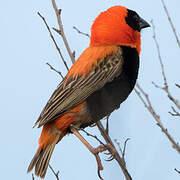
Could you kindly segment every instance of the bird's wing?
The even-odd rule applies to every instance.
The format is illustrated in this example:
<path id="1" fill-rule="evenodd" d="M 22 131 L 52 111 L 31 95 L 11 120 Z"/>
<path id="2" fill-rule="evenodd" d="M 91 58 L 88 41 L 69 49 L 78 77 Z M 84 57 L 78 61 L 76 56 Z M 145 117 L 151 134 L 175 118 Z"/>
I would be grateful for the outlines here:
<path id="1" fill-rule="evenodd" d="M 61 115 L 63 113 L 73 108 L 77 105 L 84 101 L 84 100 L 94 92 L 98 90 L 103 87 L 106 83 L 112 81 L 115 77 L 119 76 L 122 71 L 123 62 L 122 51 L 120 48 L 117 52 L 106 56 L 99 64 L 88 73 L 85 77 L 77 75 L 72 77 L 71 75 L 67 80 L 66 80 L 60 83 L 60 84 L 52 95 L 51 97 L 44 108 L 40 116 L 35 124 L 39 127 L 55 119 Z M 79 71 L 81 71 L 80 68 Z M 76 65 L 75 63 L 74 66 Z"/>

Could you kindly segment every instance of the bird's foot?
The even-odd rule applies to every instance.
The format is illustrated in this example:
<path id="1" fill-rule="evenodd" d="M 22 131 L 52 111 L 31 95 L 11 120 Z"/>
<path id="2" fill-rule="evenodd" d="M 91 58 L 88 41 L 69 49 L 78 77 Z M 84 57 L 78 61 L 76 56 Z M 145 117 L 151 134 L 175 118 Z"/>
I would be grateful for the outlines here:
<path id="1" fill-rule="evenodd" d="M 105 150 L 109 150 L 109 152 L 116 152 L 115 148 L 110 144 L 105 144 L 107 145 L 102 144 L 95 148 L 92 147 L 81 135 L 75 127 L 71 126 L 70 128 L 72 133 L 86 146 L 91 153 L 95 156 L 98 168 L 98 175 L 101 180 L 103 180 L 103 179 L 100 174 L 100 171 L 104 169 L 103 168 L 100 157 L 99 158 L 99 153 L 102 152 L 107 151 Z M 109 153 L 109 155 L 111 154 L 111 157 L 106 161 L 110 161 L 114 159 L 114 155 L 115 153 L 112 154 L 112 153 Z"/>
<path id="2" fill-rule="evenodd" d="M 98 147 L 94 148 L 92 146 L 89 148 L 90 152 L 94 155 L 96 159 L 97 165 L 98 169 L 97 167 L 97 172 L 100 179 L 103 180 L 103 178 L 101 176 L 100 171 L 103 170 L 103 166 L 101 162 L 101 160 L 99 156 L 99 153 L 102 152 L 106 151 L 107 149 L 107 145 L 101 145 L 103 144 L 99 145 Z"/>
<path id="3" fill-rule="evenodd" d="M 112 161 L 114 158 L 114 154 L 116 153 L 116 149 L 110 144 L 107 144 L 105 145 L 102 144 L 100 145 L 96 148 L 94 148 L 92 153 L 95 154 L 93 155 L 100 153 L 98 152 L 103 152 L 107 150 L 110 152 L 104 153 L 104 154 L 109 156 L 109 155 L 111 156 L 107 159 L 104 160 L 108 161 Z"/>

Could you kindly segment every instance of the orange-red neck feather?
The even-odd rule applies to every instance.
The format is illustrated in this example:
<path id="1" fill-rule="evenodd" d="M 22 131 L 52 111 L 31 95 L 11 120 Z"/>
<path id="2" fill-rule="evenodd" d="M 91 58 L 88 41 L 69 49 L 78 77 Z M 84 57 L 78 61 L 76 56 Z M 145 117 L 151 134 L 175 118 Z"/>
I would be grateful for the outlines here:
<path id="1" fill-rule="evenodd" d="M 127 24 L 125 19 L 127 15 L 128 11 L 125 7 L 119 6 L 115 6 L 110 8 L 106 11 L 101 13 L 95 20 L 91 28 L 91 33 L 90 46 L 99 46 L 114 45 L 118 45 L 129 46 L 137 49 L 138 53 L 140 53 L 140 47 L 141 43 L 140 36 L 140 32 L 134 30 Z"/>

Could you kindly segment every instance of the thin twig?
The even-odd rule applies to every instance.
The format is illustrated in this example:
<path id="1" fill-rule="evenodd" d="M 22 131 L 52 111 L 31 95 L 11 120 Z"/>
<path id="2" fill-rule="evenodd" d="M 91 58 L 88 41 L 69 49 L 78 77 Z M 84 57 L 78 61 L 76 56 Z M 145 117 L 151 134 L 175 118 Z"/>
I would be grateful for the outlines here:
<path id="1" fill-rule="evenodd" d="M 165 129 L 161 121 L 160 117 L 155 111 L 151 104 L 151 102 L 147 93 L 145 93 L 145 91 L 141 88 L 139 84 L 138 83 L 136 84 L 137 90 L 135 87 L 135 91 L 138 96 L 143 103 L 147 109 L 152 115 L 156 121 L 158 126 L 160 127 L 162 131 L 167 137 L 172 144 L 174 149 L 176 149 L 179 154 L 180 152 L 180 147 L 178 143 L 177 144 L 171 135 L 170 135 L 166 128 Z M 143 94 L 144 98 L 142 97 Z M 141 94 L 142 92 L 142 95 Z"/>
<path id="2" fill-rule="evenodd" d="M 153 32 L 153 38 L 155 42 L 158 53 L 158 57 L 160 62 L 162 73 L 163 78 L 164 82 L 165 89 L 166 88 L 168 88 L 167 83 L 167 81 L 165 73 L 164 66 L 162 60 L 161 53 L 160 52 L 160 48 L 158 42 L 156 38 L 155 27 L 152 19 L 151 21 Z"/>
<path id="3" fill-rule="evenodd" d="M 176 39 L 177 43 L 180 49 L 180 41 L 176 32 L 176 30 L 171 18 L 169 14 L 168 10 L 164 1 L 165 0 L 161 0 L 161 1 L 163 5 L 163 7 L 168 18 L 168 20 L 172 29 L 174 35 Z"/>
<path id="4" fill-rule="evenodd" d="M 170 90 L 166 91 L 169 99 L 174 103 L 179 110 L 180 110 L 180 104 L 178 100 L 173 97 L 169 91 Z"/>
<path id="5" fill-rule="evenodd" d="M 131 139 L 129 138 L 127 138 L 124 143 L 123 151 L 122 149 L 119 142 L 118 143 L 117 139 L 115 139 L 115 143 L 118 145 L 119 149 L 119 150 L 121 153 L 122 157 L 125 163 L 125 155 L 127 142 Z"/>
<path id="6" fill-rule="evenodd" d="M 54 71 L 60 75 L 63 80 L 64 78 L 61 72 L 57 70 L 51 65 L 49 63 L 45 63 L 50 67 L 50 69 Z"/>
<path id="7" fill-rule="evenodd" d="M 73 26 L 73 30 L 74 28 L 78 33 L 83 35 L 89 38 L 90 38 L 90 35 L 87 33 L 85 33 L 79 30 L 77 27 Z"/>
<path id="8" fill-rule="evenodd" d="M 127 138 L 125 142 L 124 143 L 123 154 L 122 155 L 124 159 L 125 155 L 127 143 L 130 139 L 131 138 Z"/>
<path id="9" fill-rule="evenodd" d="M 93 135 L 87 132 L 86 130 L 82 129 L 81 129 L 85 134 L 86 132 L 86 135 L 94 138 L 95 139 L 101 144 L 105 146 L 107 146 L 95 135 Z"/>
<path id="10" fill-rule="evenodd" d="M 59 26 L 59 30 L 62 38 L 67 50 L 73 64 L 75 61 L 73 54 L 74 53 L 72 53 L 66 38 L 63 27 L 61 17 L 61 10 L 57 8 L 57 6 L 55 0 L 52 0 L 52 4 L 56 14 L 57 20 Z"/>
<path id="11" fill-rule="evenodd" d="M 162 87 L 158 85 L 153 81 L 152 82 L 152 83 L 155 87 L 161 89 L 162 91 L 164 87 Z"/>
<path id="12" fill-rule="evenodd" d="M 59 180 L 59 171 L 57 171 L 57 174 L 49 163 L 49 167 L 55 176 L 57 180 Z"/>
<path id="13" fill-rule="evenodd" d="M 111 114 L 107 115 L 106 120 L 106 133 L 109 134 L 109 121 L 110 115 Z"/>
<path id="14" fill-rule="evenodd" d="M 114 140 L 118 147 L 120 152 L 121 152 L 121 156 L 123 153 L 123 151 L 120 145 L 120 144 L 116 138 L 115 140 Z"/>
<path id="15" fill-rule="evenodd" d="M 34 174 L 32 172 L 32 180 L 35 180 Z"/>
<path id="16" fill-rule="evenodd" d="M 179 88 L 180 88 L 180 85 L 176 83 L 175 85 Z"/>
<path id="17" fill-rule="evenodd" d="M 61 35 L 61 31 L 53 27 L 52 29 L 57 33 L 60 35 Z"/>
<path id="18" fill-rule="evenodd" d="M 156 38 L 155 27 L 153 21 L 152 19 L 151 21 L 153 32 L 153 38 L 155 42 L 158 53 L 158 57 L 161 67 L 162 74 L 164 83 L 164 87 L 161 87 L 157 85 L 153 82 L 154 85 L 156 85 L 154 86 L 163 90 L 167 93 L 168 98 L 174 103 L 179 110 L 180 110 L 180 104 L 178 100 L 173 97 L 169 90 L 169 89 L 166 76 L 163 63 L 162 60 L 162 59 L 159 46 L 158 42 Z"/>
<path id="19" fill-rule="evenodd" d="M 48 31 L 53 42 L 54 43 L 57 50 L 65 66 L 68 71 L 69 69 L 65 60 L 61 52 L 59 47 L 58 46 L 54 37 L 46 21 L 44 17 L 38 12 L 37 14 L 39 15 L 45 24 Z"/>
<path id="20" fill-rule="evenodd" d="M 180 174 L 180 171 L 175 168 L 174 170 L 179 174 Z"/>
<path id="21" fill-rule="evenodd" d="M 180 113 L 176 111 L 174 107 L 173 106 L 171 107 L 173 112 L 167 112 L 173 116 L 180 116 Z"/>

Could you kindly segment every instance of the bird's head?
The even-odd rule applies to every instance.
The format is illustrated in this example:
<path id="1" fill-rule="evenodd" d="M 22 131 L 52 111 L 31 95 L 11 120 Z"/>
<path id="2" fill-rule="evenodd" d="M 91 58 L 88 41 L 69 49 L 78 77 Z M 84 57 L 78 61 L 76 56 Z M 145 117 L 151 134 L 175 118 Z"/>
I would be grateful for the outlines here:
<path id="1" fill-rule="evenodd" d="M 121 6 L 114 6 L 103 12 L 96 18 L 91 28 L 91 33 L 90 46 L 95 46 L 114 45 L 118 45 L 129 46 L 137 49 L 138 53 L 140 53 L 140 46 L 141 42 L 140 37 L 140 33 L 141 29 L 145 28 L 150 26 L 147 22 L 140 17 L 135 11 L 133 11 Z"/>

